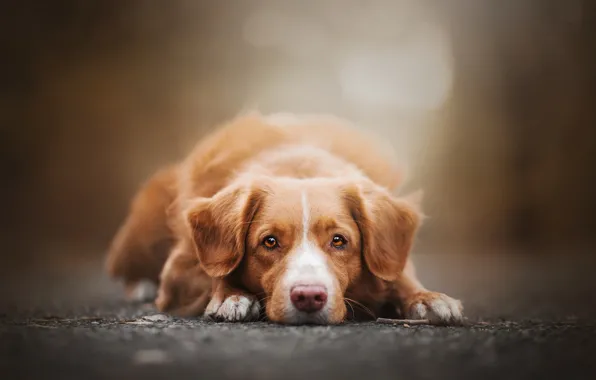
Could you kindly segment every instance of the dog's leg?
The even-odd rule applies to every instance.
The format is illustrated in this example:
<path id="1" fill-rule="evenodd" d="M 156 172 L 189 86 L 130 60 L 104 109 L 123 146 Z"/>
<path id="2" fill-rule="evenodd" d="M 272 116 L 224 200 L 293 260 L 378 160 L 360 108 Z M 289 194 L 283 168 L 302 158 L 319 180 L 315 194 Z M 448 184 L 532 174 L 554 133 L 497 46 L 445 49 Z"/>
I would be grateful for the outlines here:
<path id="1" fill-rule="evenodd" d="M 416 275 L 414 266 L 410 259 L 408 260 L 404 271 L 399 279 L 395 281 L 394 285 L 397 293 L 396 295 L 400 302 L 403 315 L 409 319 L 429 319 L 432 323 L 439 324 L 459 324 L 463 319 L 463 308 L 461 302 L 444 294 L 427 290 L 420 282 Z"/>
<path id="2" fill-rule="evenodd" d="M 155 287 L 159 280 L 159 275 L 171 249 L 174 243 L 174 236 L 168 225 L 166 210 L 170 207 L 174 199 L 175 193 L 176 172 L 174 167 L 157 172 L 140 189 L 132 202 L 129 214 L 111 243 L 105 264 L 109 275 L 124 282 L 129 297 L 135 299 L 154 299 L 155 292 L 150 292 L 151 282 Z"/>
<path id="3" fill-rule="evenodd" d="M 187 241 L 180 241 L 173 250 L 163 269 L 156 305 L 159 310 L 183 317 L 198 316 L 203 315 L 208 318 L 224 321 L 240 321 L 257 320 L 260 315 L 260 303 L 254 295 L 236 288 L 225 278 L 210 278 L 200 266 L 197 256 Z"/>
<path id="4" fill-rule="evenodd" d="M 202 269 L 199 265 L 197 257 L 193 250 L 186 241 L 180 241 L 175 246 L 166 263 L 160 276 L 160 284 L 156 301 L 156 305 L 159 310 L 183 317 L 199 316 L 203 314 L 210 298 L 211 290 L 211 279 Z"/>
<path id="5" fill-rule="evenodd" d="M 259 301 L 256 296 L 235 287 L 225 278 L 213 279 L 213 292 L 211 300 L 205 311 L 205 317 L 220 321 L 251 321 L 258 320 L 260 316 L 261 306 Z"/>

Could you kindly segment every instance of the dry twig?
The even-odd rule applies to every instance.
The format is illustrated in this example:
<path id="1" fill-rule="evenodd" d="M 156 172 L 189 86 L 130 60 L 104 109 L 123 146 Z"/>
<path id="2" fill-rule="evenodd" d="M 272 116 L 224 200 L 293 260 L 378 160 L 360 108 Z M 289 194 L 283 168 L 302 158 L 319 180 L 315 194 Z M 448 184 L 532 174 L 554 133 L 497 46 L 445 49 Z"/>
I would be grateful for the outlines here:
<path id="1" fill-rule="evenodd" d="M 381 318 L 377 318 L 376 322 L 379 323 L 385 324 L 400 325 L 429 325 L 432 323 L 427 319 L 416 320 L 408 319 L 395 319 Z"/>

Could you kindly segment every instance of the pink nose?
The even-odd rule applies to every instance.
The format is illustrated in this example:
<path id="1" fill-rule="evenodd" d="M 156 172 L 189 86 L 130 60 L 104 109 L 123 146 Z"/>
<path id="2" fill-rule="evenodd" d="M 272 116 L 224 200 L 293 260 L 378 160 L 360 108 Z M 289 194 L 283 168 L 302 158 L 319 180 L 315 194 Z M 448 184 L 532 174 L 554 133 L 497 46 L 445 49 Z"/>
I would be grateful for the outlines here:
<path id="1" fill-rule="evenodd" d="M 293 304 L 299 311 L 310 313 L 317 312 L 323 308 L 327 301 L 327 291 L 325 287 L 316 285 L 301 285 L 291 288 L 290 297 Z"/>

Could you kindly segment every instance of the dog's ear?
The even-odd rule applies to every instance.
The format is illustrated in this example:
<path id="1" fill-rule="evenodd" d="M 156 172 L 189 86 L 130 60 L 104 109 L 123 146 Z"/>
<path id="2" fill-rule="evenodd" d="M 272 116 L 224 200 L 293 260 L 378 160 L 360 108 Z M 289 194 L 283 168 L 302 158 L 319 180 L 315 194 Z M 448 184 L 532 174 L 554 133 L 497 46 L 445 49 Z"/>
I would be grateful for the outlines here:
<path id="1" fill-rule="evenodd" d="M 422 193 L 417 194 L 411 197 L 395 198 L 384 189 L 371 184 L 346 188 L 344 195 L 353 218 L 357 224 L 361 235 L 361 248 L 364 261 L 372 274 L 386 281 L 392 281 L 398 278 L 404 268 L 417 231 L 422 219 L 419 203 Z"/>
<path id="2" fill-rule="evenodd" d="M 194 200 L 185 213 L 192 237 L 195 244 L 200 264 L 208 275 L 212 277 L 222 277 L 231 273 L 241 262 L 245 249 L 245 239 L 250 225 L 263 198 L 263 191 L 253 186 L 244 187 L 231 185 L 210 198 L 201 198 Z"/>

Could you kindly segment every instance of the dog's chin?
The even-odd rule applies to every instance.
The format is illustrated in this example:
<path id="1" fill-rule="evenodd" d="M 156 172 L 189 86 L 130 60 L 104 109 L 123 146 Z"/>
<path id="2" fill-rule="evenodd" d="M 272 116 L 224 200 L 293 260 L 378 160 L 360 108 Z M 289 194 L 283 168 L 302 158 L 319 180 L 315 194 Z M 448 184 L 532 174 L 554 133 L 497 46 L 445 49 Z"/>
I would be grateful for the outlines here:
<path id="1" fill-rule="evenodd" d="M 286 317 L 282 323 L 292 325 L 326 325 L 331 323 L 326 313 L 322 312 L 310 313 L 306 313 L 297 311 Z"/>
<path id="2" fill-rule="evenodd" d="M 341 323 L 344 318 L 333 318 L 329 310 L 325 309 L 312 313 L 307 313 L 291 308 L 290 310 L 286 310 L 281 318 L 269 318 L 272 322 L 289 325 L 332 325 Z"/>

